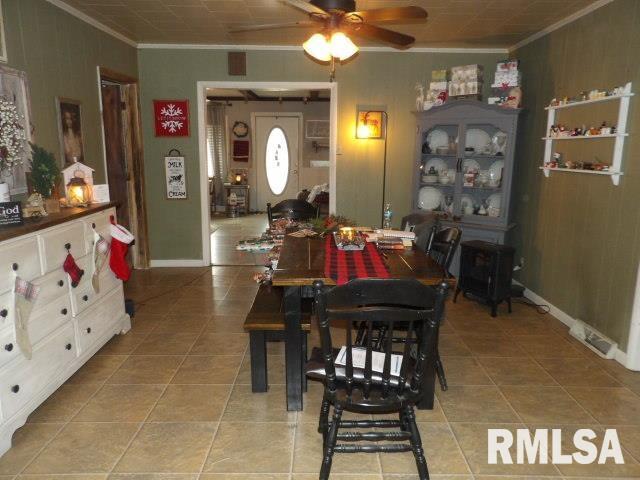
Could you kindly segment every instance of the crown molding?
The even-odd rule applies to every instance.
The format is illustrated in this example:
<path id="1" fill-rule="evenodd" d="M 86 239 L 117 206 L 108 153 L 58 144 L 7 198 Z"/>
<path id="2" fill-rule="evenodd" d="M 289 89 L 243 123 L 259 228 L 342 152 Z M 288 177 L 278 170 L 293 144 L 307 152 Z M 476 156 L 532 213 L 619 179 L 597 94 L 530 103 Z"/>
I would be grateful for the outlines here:
<path id="1" fill-rule="evenodd" d="M 304 51 L 301 45 L 242 45 L 220 44 L 184 44 L 162 43 L 140 43 L 137 45 L 139 49 L 163 49 L 186 50 L 232 50 L 255 51 Z M 474 48 L 444 47 L 440 48 L 434 47 L 414 47 L 403 50 L 399 50 L 391 47 L 360 47 L 360 51 L 365 52 L 411 53 L 496 53 L 505 54 L 510 51 L 506 48 Z"/>
<path id="2" fill-rule="evenodd" d="M 92 26 L 129 45 L 133 47 L 137 47 L 138 43 L 126 36 L 114 30 L 88 15 L 69 5 L 60 0 L 45 0 L 49 3 L 59 8 Z"/>
<path id="3" fill-rule="evenodd" d="M 613 2 L 615 0 L 599 0 L 578 11 L 534 34 L 515 44 L 508 48 L 508 52 L 512 52 L 556 30 L 579 19 L 608 4 Z"/>

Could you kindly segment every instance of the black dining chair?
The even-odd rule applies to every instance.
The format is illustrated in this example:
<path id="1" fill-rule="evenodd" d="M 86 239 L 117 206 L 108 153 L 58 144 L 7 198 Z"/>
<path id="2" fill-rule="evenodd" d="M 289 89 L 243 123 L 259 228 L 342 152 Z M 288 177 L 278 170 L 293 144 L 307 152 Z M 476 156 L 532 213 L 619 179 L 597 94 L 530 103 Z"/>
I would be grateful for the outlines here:
<path id="1" fill-rule="evenodd" d="M 287 218 L 304 221 L 318 216 L 318 207 L 306 201 L 295 199 L 288 199 L 280 202 L 273 206 L 269 203 L 267 203 L 267 211 L 269 223 L 270 225 L 276 218 Z"/>
<path id="2" fill-rule="evenodd" d="M 444 270 L 449 277 L 453 277 L 449 270 L 452 262 L 461 240 L 462 234 L 461 228 L 451 227 L 438 228 L 438 226 L 433 226 L 431 232 L 427 245 L 426 251 Z"/>
<path id="3" fill-rule="evenodd" d="M 413 452 L 420 480 L 430 478 L 413 407 L 423 398 L 429 373 L 434 367 L 439 325 L 443 312 L 448 285 L 444 282 L 436 288 L 426 286 L 414 279 L 355 279 L 344 285 L 326 289 L 321 281 L 314 282 L 314 301 L 320 333 L 321 349 L 315 348 L 307 365 L 307 376 L 325 383 L 318 430 L 323 436 L 323 457 L 319 479 L 324 480 L 329 478 L 334 453 Z M 398 420 L 341 420 L 344 410 L 367 415 L 398 413 Z M 382 323 L 390 333 L 379 352 L 374 346 L 372 328 Z M 402 351 L 393 355 L 393 333 L 397 324 L 403 324 L 403 333 L 407 340 L 402 346 Z M 370 332 L 363 347 L 354 346 L 353 331 L 363 322 Z M 343 326 L 346 337 L 344 343 L 336 339 L 338 334 L 336 326 Z M 382 369 L 374 368 L 374 355 L 378 361 L 382 354 Z M 366 432 L 354 431 L 342 432 L 342 429 L 372 429 Z M 346 348 L 342 356 L 336 347 L 343 344 Z M 356 355 L 364 360 L 361 364 L 353 360 Z M 328 415 L 332 406 L 333 412 L 331 423 Z M 366 441 L 364 445 L 353 442 Z M 371 442 L 395 442 L 379 444 Z"/>
<path id="4" fill-rule="evenodd" d="M 414 232 L 416 236 L 414 243 L 421 251 L 426 251 L 433 227 L 437 225 L 438 220 L 436 214 L 432 212 L 420 212 L 410 214 L 402 218 L 401 225 L 401 230 Z"/>

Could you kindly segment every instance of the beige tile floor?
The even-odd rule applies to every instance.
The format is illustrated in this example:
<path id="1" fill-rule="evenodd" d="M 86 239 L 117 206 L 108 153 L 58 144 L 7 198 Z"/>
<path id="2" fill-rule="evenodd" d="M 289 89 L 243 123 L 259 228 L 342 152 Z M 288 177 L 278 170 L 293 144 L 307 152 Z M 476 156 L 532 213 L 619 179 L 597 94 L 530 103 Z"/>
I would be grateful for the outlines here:
<path id="1" fill-rule="evenodd" d="M 223 214 L 219 214 L 212 215 L 211 224 L 211 257 L 213 265 L 263 265 L 265 262 L 266 254 L 257 252 L 236 251 L 235 247 L 238 241 L 249 237 L 260 236 L 265 230 L 268 224 L 267 218 L 267 214 L 252 214 L 236 218 L 228 218 Z"/>
<path id="2" fill-rule="evenodd" d="M 249 308 L 256 288 L 250 277 L 257 267 L 213 267 L 209 269 L 157 269 L 136 272 L 126 290 L 139 304 L 131 333 L 114 338 L 31 416 L 27 424 L 15 433 L 13 448 L 0 459 L 0 479 L 165 480 L 304 480 L 317 478 L 321 456 L 321 444 L 316 425 L 322 389 L 318 384 L 310 384 L 303 412 L 293 413 L 285 411 L 284 364 L 281 344 L 270 344 L 270 392 L 263 394 L 251 394 L 247 337 L 242 331 L 243 316 Z M 490 318 L 486 309 L 465 299 L 447 306 L 447 318 L 442 330 L 441 352 L 450 385 L 449 392 L 437 391 L 436 409 L 417 413 L 431 473 L 434 479 L 527 480 L 570 478 L 640 478 L 640 373 L 631 373 L 612 361 L 603 361 L 569 337 L 566 328 L 552 317 L 539 315 L 528 307 L 516 304 L 514 314 Z M 513 430 L 524 427 L 564 428 L 570 435 L 578 427 L 593 427 L 598 433 L 608 426 L 617 428 L 623 444 L 626 465 L 577 466 L 565 465 L 490 466 L 486 460 L 487 427 L 503 427 Z M 332 478 L 340 480 L 405 480 L 417 478 L 411 454 L 336 455 Z"/>

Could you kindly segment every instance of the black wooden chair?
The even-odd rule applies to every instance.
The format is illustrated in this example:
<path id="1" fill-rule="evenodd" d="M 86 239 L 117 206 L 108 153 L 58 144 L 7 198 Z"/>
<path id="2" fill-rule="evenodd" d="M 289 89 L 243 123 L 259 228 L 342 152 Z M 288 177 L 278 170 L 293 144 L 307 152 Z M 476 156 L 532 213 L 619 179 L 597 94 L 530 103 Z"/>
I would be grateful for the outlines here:
<path id="1" fill-rule="evenodd" d="M 439 229 L 436 225 L 432 229 L 427 246 L 426 251 L 445 271 L 445 273 L 450 277 L 454 276 L 449 271 L 450 266 L 460 243 L 462 235 L 462 231 L 456 227 L 447 227 Z"/>
<path id="2" fill-rule="evenodd" d="M 310 203 L 303 200 L 292 199 L 288 199 L 280 202 L 274 206 L 267 202 L 267 211 L 269 223 L 270 225 L 276 218 L 288 218 L 302 221 L 318 217 L 318 208 Z"/>
<path id="3" fill-rule="evenodd" d="M 410 214 L 402 218 L 401 229 L 404 230 L 414 232 L 416 236 L 414 243 L 421 251 L 426 251 L 432 232 L 433 227 L 437 225 L 438 220 L 436 214 L 432 212 L 419 212 Z"/>
<path id="4" fill-rule="evenodd" d="M 421 285 L 417 280 L 358 279 L 326 291 L 321 281 L 314 282 L 315 296 L 314 300 L 321 338 L 321 349 L 315 348 L 307 368 L 307 376 L 324 382 L 324 392 L 319 422 L 319 431 L 323 436 L 323 459 L 319 479 L 324 480 L 329 478 L 334 453 L 381 452 L 413 452 L 420 480 L 429 479 L 427 465 L 413 407 L 422 399 L 425 390 L 433 391 L 433 385 L 428 386 L 429 372 L 433 372 L 437 345 L 439 323 L 443 313 L 448 286 L 444 282 L 436 288 Z M 373 371 L 373 355 L 374 349 L 372 328 L 384 323 L 389 334 L 381 350 L 384 357 L 382 371 Z M 399 374 L 392 375 L 392 363 L 399 359 L 392 356 L 393 333 L 397 324 L 403 324 L 403 332 L 407 339 L 402 348 Z M 334 349 L 336 332 L 331 326 L 345 325 L 346 349 L 344 365 L 338 365 L 336 360 L 339 350 Z M 368 415 L 398 413 L 398 420 L 341 420 L 344 410 Z M 369 331 L 364 347 L 354 346 L 352 331 L 362 323 L 366 324 Z M 354 367 L 352 348 L 364 350 L 365 358 L 364 366 Z M 345 428 L 367 428 L 376 430 L 365 432 L 339 432 Z M 333 405 L 333 418 L 329 423 L 329 412 Z M 349 442 L 367 441 L 363 446 Z M 390 433 L 382 429 L 398 428 Z M 374 444 L 381 441 L 398 443 Z"/>

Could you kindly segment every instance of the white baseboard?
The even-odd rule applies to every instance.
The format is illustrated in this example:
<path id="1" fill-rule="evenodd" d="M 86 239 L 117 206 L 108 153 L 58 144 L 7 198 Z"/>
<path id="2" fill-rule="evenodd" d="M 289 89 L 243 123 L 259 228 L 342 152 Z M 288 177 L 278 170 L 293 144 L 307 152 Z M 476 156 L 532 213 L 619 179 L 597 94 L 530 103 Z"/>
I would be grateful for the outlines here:
<path id="1" fill-rule="evenodd" d="M 577 320 L 548 301 L 529 289 L 521 283 L 514 279 L 513 282 L 524 287 L 525 289 L 524 296 L 537 304 L 543 304 L 549 306 L 549 313 L 552 315 L 568 327 L 571 328 Z M 615 360 L 627 368 L 627 354 L 618 348 L 615 355 Z"/>
<path id="2" fill-rule="evenodd" d="M 209 266 L 204 263 L 202 259 L 169 259 L 165 260 L 161 259 L 155 260 L 151 259 L 150 262 L 150 268 L 165 267 L 198 267 Z"/>

